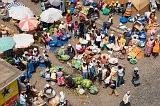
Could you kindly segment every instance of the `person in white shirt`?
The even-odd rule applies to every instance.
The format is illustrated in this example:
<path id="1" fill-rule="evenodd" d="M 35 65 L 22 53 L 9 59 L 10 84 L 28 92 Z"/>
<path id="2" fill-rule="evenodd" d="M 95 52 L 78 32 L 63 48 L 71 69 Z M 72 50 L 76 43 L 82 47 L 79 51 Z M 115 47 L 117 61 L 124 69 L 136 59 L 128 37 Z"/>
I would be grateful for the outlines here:
<path id="1" fill-rule="evenodd" d="M 88 77 L 88 68 L 86 64 L 87 63 L 83 63 L 82 69 L 82 73 L 83 79 L 87 79 Z"/>
<path id="2" fill-rule="evenodd" d="M 76 50 L 78 53 L 82 53 L 87 49 L 85 47 L 80 44 L 80 42 L 77 42 L 76 46 Z"/>
<path id="3" fill-rule="evenodd" d="M 96 37 L 96 43 L 98 47 L 99 49 L 100 47 L 100 45 L 102 38 L 100 33 L 98 33 Z"/>
<path id="4" fill-rule="evenodd" d="M 123 98 L 123 102 L 125 106 L 130 106 L 130 91 L 127 91 Z"/>
<path id="5" fill-rule="evenodd" d="M 59 24 L 59 29 L 64 29 L 62 28 L 66 29 L 66 24 L 62 21 L 60 25 Z"/>
<path id="6" fill-rule="evenodd" d="M 124 68 L 123 67 L 119 65 L 118 68 L 118 76 L 117 87 L 118 87 L 122 84 L 124 84 L 124 80 L 123 79 L 125 72 L 124 73 Z"/>
<path id="7" fill-rule="evenodd" d="M 21 106 L 27 106 L 26 101 L 26 96 L 25 92 L 27 92 L 22 90 L 20 96 L 20 102 Z"/>

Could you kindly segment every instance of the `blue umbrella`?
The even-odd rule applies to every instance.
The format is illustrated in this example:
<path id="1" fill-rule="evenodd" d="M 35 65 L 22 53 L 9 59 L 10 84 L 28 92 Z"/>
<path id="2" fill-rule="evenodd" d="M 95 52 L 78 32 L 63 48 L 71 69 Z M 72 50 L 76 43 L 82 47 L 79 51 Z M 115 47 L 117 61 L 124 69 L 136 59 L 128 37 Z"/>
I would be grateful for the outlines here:
<path id="1" fill-rule="evenodd" d="M 0 52 L 4 52 L 8 50 L 13 48 L 16 43 L 15 42 L 13 38 L 11 37 L 2 37 L 4 38 L 0 38 Z"/>

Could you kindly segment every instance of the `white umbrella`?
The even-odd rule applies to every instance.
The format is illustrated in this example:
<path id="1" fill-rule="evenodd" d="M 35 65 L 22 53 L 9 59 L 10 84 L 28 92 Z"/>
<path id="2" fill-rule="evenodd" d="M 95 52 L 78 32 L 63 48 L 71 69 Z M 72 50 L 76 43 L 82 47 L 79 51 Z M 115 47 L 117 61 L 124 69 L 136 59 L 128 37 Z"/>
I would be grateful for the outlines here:
<path id="1" fill-rule="evenodd" d="M 9 11 L 9 16 L 13 18 L 14 19 L 20 20 L 24 18 L 28 18 L 33 17 L 34 14 L 33 13 L 28 7 L 20 6 L 16 7 L 12 7 Z"/>
<path id="2" fill-rule="evenodd" d="M 42 12 L 40 16 L 41 21 L 48 23 L 55 23 L 53 22 L 57 21 L 62 18 L 62 11 L 54 8 L 49 8 L 49 9 Z"/>
<path id="3" fill-rule="evenodd" d="M 16 0 L 2 0 L 3 3 L 11 3 L 15 1 Z"/>
<path id="4" fill-rule="evenodd" d="M 61 0 L 48 0 L 50 3 L 51 4 L 54 6 L 59 6 L 61 4 Z"/>
<path id="5" fill-rule="evenodd" d="M 15 48 L 26 48 L 30 46 L 34 43 L 33 35 L 29 34 L 16 34 L 13 36 L 13 40 L 14 39 L 16 43 Z"/>

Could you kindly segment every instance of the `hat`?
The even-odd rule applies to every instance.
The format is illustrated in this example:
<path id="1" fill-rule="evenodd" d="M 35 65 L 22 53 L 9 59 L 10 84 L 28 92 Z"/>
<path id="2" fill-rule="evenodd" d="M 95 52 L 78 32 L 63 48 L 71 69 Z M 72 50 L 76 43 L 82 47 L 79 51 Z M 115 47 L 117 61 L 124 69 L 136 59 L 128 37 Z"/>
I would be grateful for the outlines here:
<path id="1" fill-rule="evenodd" d="M 61 46 L 61 49 L 64 49 L 64 46 Z"/>
<path id="2" fill-rule="evenodd" d="M 21 90 L 21 94 L 25 93 L 26 91 L 25 90 Z"/>
<path id="3" fill-rule="evenodd" d="M 95 60 L 95 58 L 92 59 Z"/>
<path id="4" fill-rule="evenodd" d="M 93 6 L 90 6 L 90 8 L 93 8 Z"/>
<path id="5" fill-rule="evenodd" d="M 153 9 L 152 10 L 151 12 L 155 12 L 157 10 Z"/>
<path id="6" fill-rule="evenodd" d="M 24 54 L 28 54 L 28 51 L 25 51 Z"/>
<path id="7" fill-rule="evenodd" d="M 120 35 L 118 35 L 118 39 L 122 38 L 122 36 Z"/>
<path id="8" fill-rule="evenodd" d="M 130 93 L 130 91 L 127 91 L 128 96 Z"/>
<path id="9" fill-rule="evenodd" d="M 92 68 L 93 64 L 93 63 L 89 63 L 89 64 Z"/>
<path id="10" fill-rule="evenodd" d="M 64 94 L 62 90 L 60 93 L 60 96 L 63 96 Z"/>
<path id="11" fill-rule="evenodd" d="M 140 14 L 137 14 L 137 16 L 140 16 Z"/>
<path id="12" fill-rule="evenodd" d="M 87 18 L 84 20 L 88 21 L 90 19 Z"/>
<path id="13" fill-rule="evenodd" d="M 119 3 L 117 0 L 116 3 Z"/>
<path id="14" fill-rule="evenodd" d="M 102 70 L 102 68 L 97 69 L 100 70 Z"/>
<path id="15" fill-rule="evenodd" d="M 65 22 L 61 21 L 61 25 L 62 24 Z"/>
<path id="16" fill-rule="evenodd" d="M 151 35 L 150 39 L 154 39 L 153 35 L 152 37 Z"/>
<path id="17" fill-rule="evenodd" d="M 50 86 L 49 84 L 46 84 L 45 87 L 46 88 Z"/>
<path id="18" fill-rule="evenodd" d="M 37 51 L 37 48 L 32 49 L 35 51 Z"/>
<path id="19" fill-rule="evenodd" d="M 98 8 L 95 8 L 95 10 L 98 10 Z"/>
<path id="20" fill-rule="evenodd" d="M 138 67 L 135 67 L 134 70 L 139 70 Z"/>
<path id="21" fill-rule="evenodd" d="M 131 0 L 129 0 L 127 1 L 131 3 Z"/>
<path id="22" fill-rule="evenodd" d="M 49 71 L 49 68 L 47 68 L 46 71 Z"/>
<path id="23" fill-rule="evenodd" d="M 112 3 L 115 3 L 113 0 Z"/>
<path id="24" fill-rule="evenodd" d="M 95 29 L 92 28 L 91 30 L 93 31 Z"/>
<path id="25" fill-rule="evenodd" d="M 71 44 L 68 44 L 68 46 L 71 46 Z"/>

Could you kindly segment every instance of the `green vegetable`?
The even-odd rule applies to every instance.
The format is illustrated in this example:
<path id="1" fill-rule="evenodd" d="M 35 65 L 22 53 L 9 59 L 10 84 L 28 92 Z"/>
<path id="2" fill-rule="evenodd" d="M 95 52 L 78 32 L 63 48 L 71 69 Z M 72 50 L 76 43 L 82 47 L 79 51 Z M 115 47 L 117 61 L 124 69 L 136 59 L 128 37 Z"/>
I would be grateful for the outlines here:
<path id="1" fill-rule="evenodd" d="M 74 80 L 76 84 L 81 84 L 81 82 L 83 78 L 80 76 L 76 77 L 72 79 Z"/>
<path id="2" fill-rule="evenodd" d="M 89 92 L 92 94 L 97 94 L 99 91 L 96 86 L 92 86 L 89 88 Z"/>
<path id="3" fill-rule="evenodd" d="M 82 64 L 80 61 L 72 59 L 72 62 L 71 63 L 74 68 L 79 69 L 81 70 Z"/>
<path id="4" fill-rule="evenodd" d="M 91 87 L 92 83 L 92 81 L 88 79 L 83 79 L 81 82 L 82 87 L 87 88 L 87 89 Z"/>
<path id="5" fill-rule="evenodd" d="M 65 61 L 70 59 L 70 56 L 68 55 L 61 55 L 61 59 Z"/>
<path id="6" fill-rule="evenodd" d="M 61 49 L 59 49 L 57 54 L 59 55 L 57 56 L 60 56 L 65 54 L 65 50 L 60 48 Z"/>

